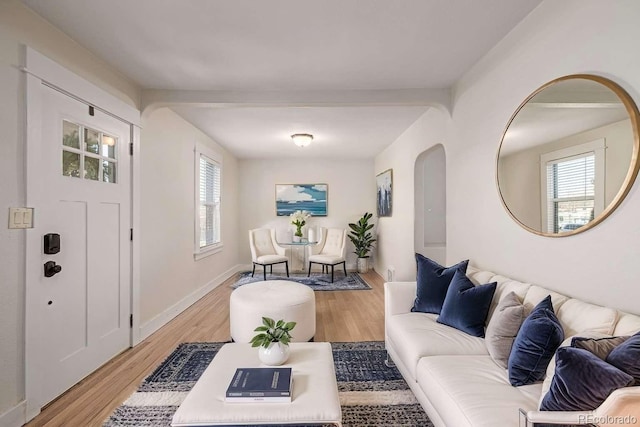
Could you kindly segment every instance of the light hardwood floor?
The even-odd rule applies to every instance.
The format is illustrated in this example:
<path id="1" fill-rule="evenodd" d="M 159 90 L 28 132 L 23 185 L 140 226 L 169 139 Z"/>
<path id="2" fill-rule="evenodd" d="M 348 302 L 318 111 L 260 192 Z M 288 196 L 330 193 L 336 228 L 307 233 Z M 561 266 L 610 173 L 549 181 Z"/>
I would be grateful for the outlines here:
<path id="1" fill-rule="evenodd" d="M 28 426 L 98 426 L 131 394 L 135 391 L 144 378 L 148 375 L 182 342 L 212 342 L 229 340 L 229 304 L 230 286 L 235 280 L 235 275 L 216 288 L 195 304 L 137 346 L 120 354 L 47 406 Z M 316 341 L 343 342 L 384 340 L 384 305 L 383 278 L 371 270 L 362 276 L 373 290 L 341 291 L 316 291 Z"/>

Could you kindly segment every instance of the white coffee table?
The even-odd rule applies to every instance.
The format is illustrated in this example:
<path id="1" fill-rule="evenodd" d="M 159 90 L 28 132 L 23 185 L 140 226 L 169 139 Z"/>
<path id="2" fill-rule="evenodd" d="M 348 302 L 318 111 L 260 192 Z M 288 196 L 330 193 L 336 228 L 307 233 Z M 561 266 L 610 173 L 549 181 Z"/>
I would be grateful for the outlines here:
<path id="1" fill-rule="evenodd" d="M 230 343 L 223 346 L 189 393 L 174 415 L 171 426 L 176 427 L 199 426 L 275 424 L 330 424 L 341 425 L 341 411 L 331 347 L 329 343 L 318 342 L 290 343 L 291 355 L 284 366 L 292 367 L 293 376 L 292 403 L 225 403 L 225 393 L 237 367 L 257 367 L 261 365 L 257 355 L 258 349 L 244 343 Z"/>

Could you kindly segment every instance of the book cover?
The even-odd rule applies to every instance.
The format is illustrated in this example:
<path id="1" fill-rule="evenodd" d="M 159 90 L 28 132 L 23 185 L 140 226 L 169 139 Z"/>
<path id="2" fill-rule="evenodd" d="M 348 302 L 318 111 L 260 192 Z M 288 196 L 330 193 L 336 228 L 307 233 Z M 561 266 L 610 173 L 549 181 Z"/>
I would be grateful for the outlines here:
<path id="1" fill-rule="evenodd" d="M 291 402 L 292 369 L 289 367 L 280 367 L 278 368 L 238 368 L 236 371 L 226 392 L 226 402 L 251 401 Z"/>

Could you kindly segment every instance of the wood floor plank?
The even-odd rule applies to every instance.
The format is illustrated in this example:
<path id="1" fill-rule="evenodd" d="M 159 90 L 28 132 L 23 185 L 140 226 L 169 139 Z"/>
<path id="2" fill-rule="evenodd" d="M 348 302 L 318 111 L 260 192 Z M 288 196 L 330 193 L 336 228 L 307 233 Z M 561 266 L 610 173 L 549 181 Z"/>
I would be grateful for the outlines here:
<path id="1" fill-rule="evenodd" d="M 209 293 L 170 322 L 134 348 L 129 349 L 118 355 L 44 408 L 42 412 L 27 425 L 31 427 L 84 426 L 101 426 L 104 421 L 175 348 L 181 342 L 230 341 L 229 326 L 229 297 L 232 291 L 231 286 L 238 277 L 233 276 Z M 383 278 L 373 271 L 361 275 L 373 290 L 337 291 L 325 291 L 315 292 L 316 302 L 316 330 L 315 341 L 341 342 L 374 341 L 384 339 L 384 305 Z"/>

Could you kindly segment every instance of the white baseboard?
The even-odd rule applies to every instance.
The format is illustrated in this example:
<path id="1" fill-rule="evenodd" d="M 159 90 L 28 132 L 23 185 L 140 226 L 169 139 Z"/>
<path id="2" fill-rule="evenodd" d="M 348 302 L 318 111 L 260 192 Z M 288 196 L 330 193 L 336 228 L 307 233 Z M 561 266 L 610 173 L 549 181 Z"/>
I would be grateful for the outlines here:
<path id="1" fill-rule="evenodd" d="M 1 414 L 0 415 L 0 427 L 20 427 L 27 423 L 26 414 L 26 401 L 21 401 L 20 403 L 7 411 Z"/>
<path id="2" fill-rule="evenodd" d="M 185 310 L 199 300 L 234 274 L 243 270 L 243 265 L 236 265 L 213 279 L 205 285 L 190 294 L 147 322 L 140 326 L 140 341 L 144 340 Z"/>

